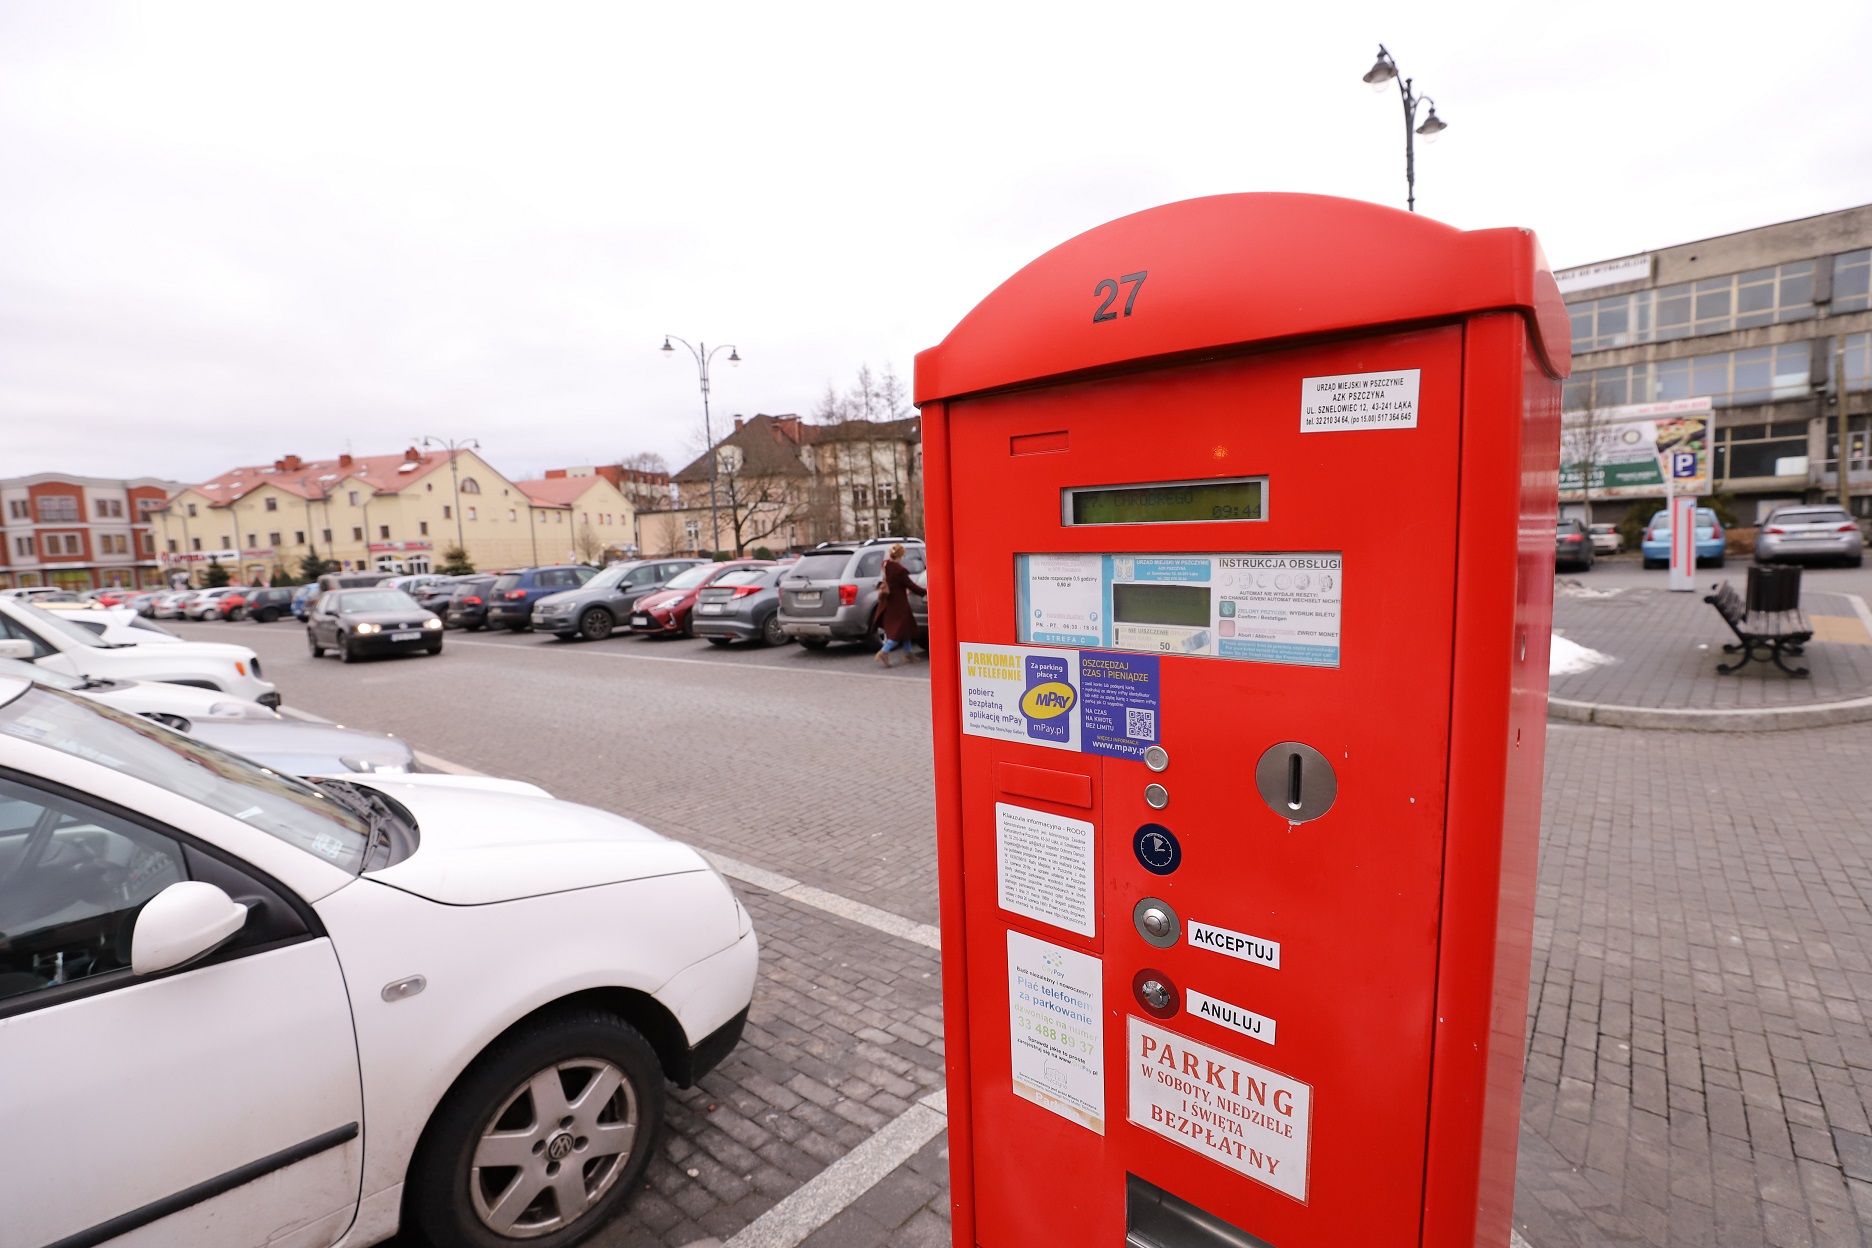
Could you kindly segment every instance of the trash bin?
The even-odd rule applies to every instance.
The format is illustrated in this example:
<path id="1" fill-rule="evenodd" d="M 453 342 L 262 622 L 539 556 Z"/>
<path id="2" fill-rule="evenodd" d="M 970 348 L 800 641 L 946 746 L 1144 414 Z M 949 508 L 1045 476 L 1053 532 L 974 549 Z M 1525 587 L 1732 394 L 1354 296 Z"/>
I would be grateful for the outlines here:
<path id="1" fill-rule="evenodd" d="M 1795 566 L 1751 565 L 1747 572 L 1746 608 L 1750 613 L 1799 610 L 1802 568 Z"/>

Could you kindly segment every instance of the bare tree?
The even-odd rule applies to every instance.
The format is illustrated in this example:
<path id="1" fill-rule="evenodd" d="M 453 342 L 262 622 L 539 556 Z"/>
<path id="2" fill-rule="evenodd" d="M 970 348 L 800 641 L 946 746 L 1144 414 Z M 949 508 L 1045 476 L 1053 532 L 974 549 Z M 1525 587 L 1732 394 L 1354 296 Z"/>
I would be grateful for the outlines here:
<path id="1" fill-rule="evenodd" d="M 790 540 L 793 528 L 811 516 L 811 502 L 804 478 L 756 471 L 748 465 L 740 447 L 729 444 L 717 447 L 716 474 L 718 502 L 730 523 L 736 557 L 743 555 L 748 548 L 766 538 L 784 532 Z"/>
<path id="2" fill-rule="evenodd" d="M 845 490 L 862 484 L 865 492 L 862 508 L 869 515 L 873 536 L 885 532 L 885 517 L 890 508 L 879 488 L 877 440 L 855 425 L 883 423 L 904 418 L 912 411 L 907 387 L 888 362 L 879 373 L 874 373 L 868 364 L 860 365 L 850 389 L 841 392 L 829 382 L 815 415 L 820 424 L 840 426 L 833 485 L 841 509 L 847 502 Z M 899 480 L 893 466 L 892 493 L 901 493 L 907 484 Z M 845 465 L 846 457 L 862 455 L 863 465 Z M 859 511 L 859 504 L 851 499 L 851 510 Z M 849 488 L 845 479 L 849 470 Z"/>
<path id="3" fill-rule="evenodd" d="M 582 515 L 574 527 L 573 538 L 573 551 L 582 562 L 596 566 L 602 564 L 605 551 L 605 542 L 594 526 L 590 522 L 588 516 Z"/>
<path id="4" fill-rule="evenodd" d="M 1590 527 L 1592 520 L 1592 502 L 1595 478 L 1600 477 L 1617 437 L 1618 424 L 1610 407 L 1589 401 L 1587 407 L 1571 414 L 1563 414 L 1561 462 L 1580 473 L 1585 523 Z"/>
<path id="5" fill-rule="evenodd" d="M 622 457 L 616 466 L 621 470 L 620 488 L 637 512 L 669 510 L 673 505 L 667 483 L 671 469 L 663 456 L 654 452 L 639 452 Z M 642 480 L 645 476 L 661 479 L 657 481 Z"/>

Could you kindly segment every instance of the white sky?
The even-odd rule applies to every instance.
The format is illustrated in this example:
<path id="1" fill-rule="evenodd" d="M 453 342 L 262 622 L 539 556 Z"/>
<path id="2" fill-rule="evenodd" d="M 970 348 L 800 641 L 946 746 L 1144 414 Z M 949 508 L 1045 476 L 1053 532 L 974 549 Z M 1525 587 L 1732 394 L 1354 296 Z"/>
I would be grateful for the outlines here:
<path id="1" fill-rule="evenodd" d="M 701 419 L 693 363 L 658 355 L 663 332 L 738 344 L 747 363 L 717 375 L 714 413 L 810 411 L 828 382 L 847 383 L 859 363 L 910 368 L 989 289 L 1038 253 L 1099 222 L 1162 202 L 1232 190 L 1300 190 L 1403 204 L 1402 108 L 1359 82 L 1382 40 L 1451 126 L 1418 160 L 1419 210 L 1464 227 L 1531 225 L 1559 267 L 1872 201 L 1872 3 L 1317 4 L 576 4 L 100 3 L 0 0 L 0 476 L 47 470 L 202 479 L 238 462 L 399 450 L 411 434 L 478 438 L 492 462 L 513 475 L 651 450 L 682 460 Z"/>

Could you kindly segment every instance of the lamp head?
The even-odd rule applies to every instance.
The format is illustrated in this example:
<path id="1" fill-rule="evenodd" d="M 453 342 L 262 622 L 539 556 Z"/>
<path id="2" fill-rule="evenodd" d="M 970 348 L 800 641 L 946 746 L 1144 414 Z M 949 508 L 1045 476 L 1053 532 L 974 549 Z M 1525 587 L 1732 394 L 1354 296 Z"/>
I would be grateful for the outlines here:
<path id="1" fill-rule="evenodd" d="M 1426 143 L 1435 142 L 1437 136 L 1448 127 L 1437 115 L 1434 104 L 1432 104 L 1428 115 L 1423 123 L 1416 128 L 1416 133 L 1424 139 Z"/>
<path id="2" fill-rule="evenodd" d="M 1397 76 L 1397 68 L 1389 55 L 1381 45 L 1377 59 L 1361 80 L 1367 84 L 1376 92 L 1382 92 L 1390 81 Z"/>
<path id="3" fill-rule="evenodd" d="M 673 358 L 673 347 L 669 337 L 666 335 L 665 339 L 660 349 L 661 352 L 665 354 L 665 358 Z"/>
<path id="4" fill-rule="evenodd" d="M 741 358 L 738 354 L 738 349 L 731 346 L 731 353 L 727 361 L 731 365 L 739 365 Z"/>

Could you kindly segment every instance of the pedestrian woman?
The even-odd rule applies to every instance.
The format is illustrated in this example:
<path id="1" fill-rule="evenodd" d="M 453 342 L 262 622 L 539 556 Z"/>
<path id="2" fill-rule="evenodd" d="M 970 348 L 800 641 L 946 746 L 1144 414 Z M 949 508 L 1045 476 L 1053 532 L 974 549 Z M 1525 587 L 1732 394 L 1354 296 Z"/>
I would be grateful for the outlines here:
<path id="1" fill-rule="evenodd" d="M 896 543 L 890 547 L 879 584 L 879 619 L 885 638 L 876 660 L 884 667 L 891 667 L 890 652 L 902 648 L 906 653 L 908 662 L 913 663 L 924 656 L 916 643 L 917 626 L 909 594 L 925 595 L 926 591 L 913 580 L 909 571 L 902 562 L 906 550 L 902 543 Z"/>

